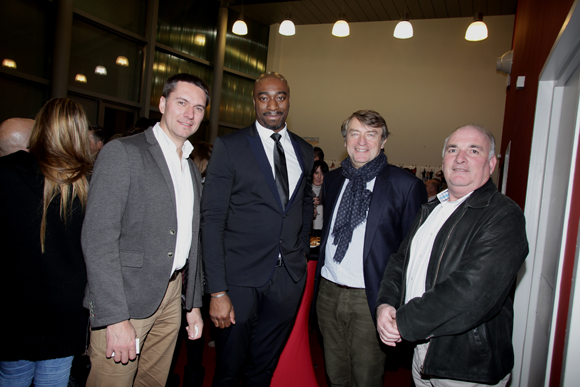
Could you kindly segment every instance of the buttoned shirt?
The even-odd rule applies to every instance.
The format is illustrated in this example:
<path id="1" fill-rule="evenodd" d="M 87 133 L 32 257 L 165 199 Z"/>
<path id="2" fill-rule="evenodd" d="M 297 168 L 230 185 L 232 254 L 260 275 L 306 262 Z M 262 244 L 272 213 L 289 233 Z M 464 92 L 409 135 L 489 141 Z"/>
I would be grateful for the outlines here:
<path id="1" fill-rule="evenodd" d="M 333 243 L 334 239 L 332 232 L 342 197 L 350 179 L 345 179 L 334 209 L 327 241 L 325 249 L 325 261 L 321 271 L 322 277 L 335 283 L 355 288 L 365 288 L 363 261 L 364 249 L 364 244 L 366 229 L 366 220 L 368 216 L 368 210 L 364 221 L 353 230 L 352 238 L 344 257 L 341 263 L 334 262 L 333 258 L 338 246 Z M 376 181 L 376 177 L 366 183 L 366 189 L 372 192 Z"/>
<path id="2" fill-rule="evenodd" d="M 449 201 L 448 189 L 436 195 L 441 203 L 435 207 L 429 216 L 415 234 L 411 243 L 410 258 L 406 276 L 406 281 L 405 304 L 415 297 L 421 297 L 425 291 L 427 271 L 429 264 L 433 245 L 436 237 L 441 228 L 447 220 L 464 201 L 470 196 L 472 192 L 455 201 Z"/>
<path id="3" fill-rule="evenodd" d="M 284 128 L 278 132 L 281 136 L 280 142 L 283 148 L 287 166 L 289 190 L 289 199 L 291 198 L 298 184 L 302 171 L 289 134 L 287 129 L 287 125 L 285 124 Z M 267 157 L 272 169 L 273 176 L 275 177 L 274 151 L 275 141 L 270 137 L 274 132 L 273 130 L 265 128 L 256 121 L 255 123 Z"/>
<path id="4" fill-rule="evenodd" d="M 192 237 L 193 207 L 194 201 L 194 195 L 192 177 L 187 159 L 194 148 L 187 139 L 182 146 L 182 155 L 180 159 L 176 150 L 176 146 L 163 130 L 158 123 L 153 127 L 153 132 L 161 148 L 171 176 L 175 193 L 176 210 L 177 220 L 176 243 L 173 261 L 173 266 L 169 276 L 171 276 L 175 270 L 179 270 L 184 267 L 190 252 Z"/>

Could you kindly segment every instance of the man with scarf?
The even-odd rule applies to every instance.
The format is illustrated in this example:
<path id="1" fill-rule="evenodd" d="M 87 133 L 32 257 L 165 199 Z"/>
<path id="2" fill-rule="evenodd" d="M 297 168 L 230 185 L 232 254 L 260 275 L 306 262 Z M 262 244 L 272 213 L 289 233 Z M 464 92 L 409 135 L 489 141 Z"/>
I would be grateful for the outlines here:
<path id="1" fill-rule="evenodd" d="M 385 120 L 377 112 L 370 110 L 361 110 L 354 113 L 343 122 L 341 129 L 348 155 L 339 168 L 328 173 L 323 184 L 325 209 L 320 257 L 317 268 L 316 285 L 317 293 L 316 308 L 320 330 L 323 337 L 326 370 L 332 386 L 383 386 L 384 365 L 386 356 L 382 349 L 375 327 L 375 303 L 380 283 L 390 255 L 396 251 L 408 231 L 421 204 L 427 201 L 425 186 L 420 180 L 402 169 L 389 164 L 382 150 L 389 134 Z"/>

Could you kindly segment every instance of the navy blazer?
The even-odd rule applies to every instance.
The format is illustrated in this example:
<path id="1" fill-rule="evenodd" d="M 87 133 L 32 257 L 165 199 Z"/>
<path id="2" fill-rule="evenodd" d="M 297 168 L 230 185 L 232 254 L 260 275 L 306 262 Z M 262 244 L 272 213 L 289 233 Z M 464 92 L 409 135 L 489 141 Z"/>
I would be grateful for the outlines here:
<path id="1" fill-rule="evenodd" d="M 427 201 L 426 189 L 422 181 L 403 169 L 389 164 L 377 175 L 367 216 L 364 245 L 363 268 L 367 300 L 374 321 L 375 319 L 376 299 L 384 272 L 391 254 L 396 253 L 400 244 L 409 230 L 421 205 Z M 330 228 L 332 217 L 335 211 L 345 178 L 342 174 L 342 167 L 327 173 L 324 177 L 323 187 L 324 195 L 324 217 L 319 259 L 316 272 L 315 293 L 313 304 L 313 310 L 315 310 L 316 297 L 320 281 L 321 270 L 325 262 L 325 250 L 326 244 L 333 241 L 332 232 Z"/>
<path id="2" fill-rule="evenodd" d="M 280 252 L 291 278 L 297 283 L 306 272 L 306 255 L 309 250 L 309 234 L 313 216 L 313 209 L 310 171 L 313 164 L 313 147 L 294 133 L 289 133 L 302 173 L 297 185 L 284 211 L 276 187 L 274 176 L 256 127 L 253 125 L 216 139 L 207 171 L 202 202 L 202 216 L 201 225 L 204 269 L 206 284 L 206 292 L 212 293 L 228 290 L 228 285 L 258 287 L 265 285 L 273 273 Z"/>

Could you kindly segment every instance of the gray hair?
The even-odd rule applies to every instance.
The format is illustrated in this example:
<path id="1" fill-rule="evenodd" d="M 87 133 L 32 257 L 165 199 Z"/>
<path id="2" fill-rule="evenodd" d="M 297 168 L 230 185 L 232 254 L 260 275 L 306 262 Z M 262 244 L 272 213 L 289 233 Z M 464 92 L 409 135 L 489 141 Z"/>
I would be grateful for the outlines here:
<path id="1" fill-rule="evenodd" d="M 444 158 L 447 145 L 449 138 L 456 132 L 461 129 L 470 128 L 474 128 L 482 134 L 487 138 L 490 144 L 489 154 L 488 157 L 489 162 L 495 154 L 495 139 L 493 135 L 489 130 L 482 126 L 477 124 L 466 124 L 468 125 L 463 125 L 459 127 L 454 131 L 445 139 L 442 153 L 442 157 Z"/>

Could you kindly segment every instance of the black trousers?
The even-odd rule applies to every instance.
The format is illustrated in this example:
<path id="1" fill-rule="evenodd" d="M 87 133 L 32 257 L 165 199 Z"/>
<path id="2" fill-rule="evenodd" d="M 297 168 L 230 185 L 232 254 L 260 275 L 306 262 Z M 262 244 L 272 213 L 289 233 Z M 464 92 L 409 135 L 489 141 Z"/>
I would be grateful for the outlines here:
<path id="1" fill-rule="evenodd" d="M 213 386 L 217 387 L 226 386 L 239 386 L 241 381 L 243 386 L 269 386 L 280 355 L 293 326 L 306 280 L 306 275 L 296 284 L 289 275 L 284 266 L 275 268 L 269 283 L 259 288 L 230 286 L 228 294 L 233 303 L 236 323 L 225 329 L 219 329 L 215 340 L 217 353 L 216 370 L 213 381 Z"/>

